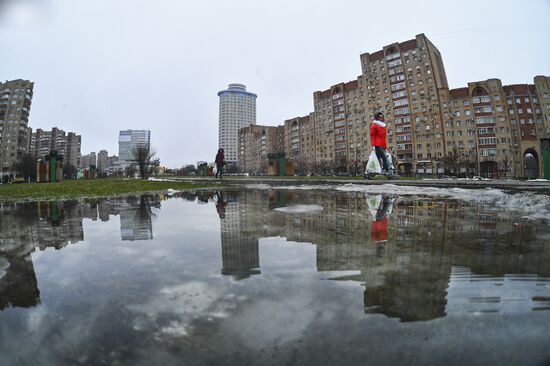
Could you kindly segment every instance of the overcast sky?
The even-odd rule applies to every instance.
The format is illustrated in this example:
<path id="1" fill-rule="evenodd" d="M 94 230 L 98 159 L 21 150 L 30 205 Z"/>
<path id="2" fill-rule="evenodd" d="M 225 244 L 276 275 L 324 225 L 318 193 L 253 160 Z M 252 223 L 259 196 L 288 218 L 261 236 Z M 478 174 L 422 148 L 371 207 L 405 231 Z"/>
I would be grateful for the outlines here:
<path id="1" fill-rule="evenodd" d="M 287 119 L 308 114 L 313 110 L 312 93 L 338 83 L 355 79 L 361 72 L 359 54 L 366 52 L 374 52 L 393 42 L 404 42 L 423 32 L 441 51 L 451 89 L 463 86 L 470 81 L 500 78 L 504 84 L 533 82 L 534 75 L 550 75 L 550 0 L 512 1 L 462 1 L 452 5 L 439 1 L 308 1 L 286 0 L 269 1 L 253 0 L 225 1 L 143 0 L 0 0 L 0 80 L 27 79 L 35 83 L 29 127 L 48 129 L 55 126 L 82 135 L 82 154 L 107 149 L 110 155 L 118 153 L 118 131 L 122 129 L 151 129 L 151 142 L 163 164 L 172 168 L 202 160 L 213 161 L 217 149 L 219 92 L 233 82 L 244 83 L 248 90 L 257 94 L 257 124 L 278 125 Z"/>

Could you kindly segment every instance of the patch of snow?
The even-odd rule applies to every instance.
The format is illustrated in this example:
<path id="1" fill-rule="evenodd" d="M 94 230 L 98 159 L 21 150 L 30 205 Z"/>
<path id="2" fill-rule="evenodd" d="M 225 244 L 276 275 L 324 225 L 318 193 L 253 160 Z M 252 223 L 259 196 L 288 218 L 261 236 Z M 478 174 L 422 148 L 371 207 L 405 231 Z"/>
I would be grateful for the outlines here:
<path id="1" fill-rule="evenodd" d="M 167 179 L 161 178 L 149 177 L 148 180 L 150 181 L 167 182 L 173 182 L 174 180 Z"/>
<path id="2" fill-rule="evenodd" d="M 168 195 L 172 195 L 176 193 L 177 193 L 177 191 L 171 188 L 170 188 L 166 190 L 166 194 Z"/>
<path id="3" fill-rule="evenodd" d="M 550 219 L 550 196 L 532 192 L 510 193 L 505 192 L 499 189 L 488 188 L 482 189 L 449 188 L 398 186 L 389 184 L 383 185 L 357 185 L 351 184 L 340 187 L 335 187 L 336 190 L 345 191 L 361 192 L 373 194 L 389 194 L 402 195 L 431 196 L 440 197 L 491 206 L 505 210 L 512 210 L 523 213 L 527 217 L 531 219 Z"/>
<path id="4" fill-rule="evenodd" d="M 285 207 L 275 208 L 276 211 L 292 214 L 312 214 L 319 213 L 323 211 L 323 207 L 319 205 L 292 205 L 294 206 L 289 206 Z"/>
<path id="5" fill-rule="evenodd" d="M 245 185 L 245 188 L 250 189 L 267 190 L 272 188 L 270 185 L 266 184 L 249 184 Z"/>
<path id="6" fill-rule="evenodd" d="M 4 257 L 0 257 L 0 279 L 1 279 L 5 276 L 7 272 L 6 271 L 9 267 L 10 265 L 8 261 Z"/>
<path id="7" fill-rule="evenodd" d="M 255 188 L 260 189 L 295 190 L 333 190 L 345 192 L 359 192 L 367 194 L 388 194 L 400 196 L 417 196 L 440 197 L 491 206 L 503 210 L 512 210 L 521 213 L 529 219 L 543 219 L 550 220 L 550 196 L 531 192 L 508 193 L 500 189 L 490 188 L 481 189 L 455 188 L 420 187 L 389 184 L 377 185 L 370 185 L 349 183 L 344 185 L 312 185 L 290 186 L 270 186 L 265 184 Z"/>

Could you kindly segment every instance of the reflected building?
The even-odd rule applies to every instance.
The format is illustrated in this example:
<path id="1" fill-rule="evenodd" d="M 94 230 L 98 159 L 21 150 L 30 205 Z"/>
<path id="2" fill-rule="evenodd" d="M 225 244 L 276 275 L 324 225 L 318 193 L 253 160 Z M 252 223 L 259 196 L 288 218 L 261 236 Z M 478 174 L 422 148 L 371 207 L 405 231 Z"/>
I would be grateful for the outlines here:
<path id="1" fill-rule="evenodd" d="M 120 228 L 122 240 L 127 240 L 131 241 L 140 240 L 149 240 L 153 239 L 152 219 L 153 213 L 153 208 L 160 208 L 160 199 L 148 196 L 141 196 L 139 197 L 129 197 L 116 200 L 115 206 L 120 217 Z"/>
<path id="2" fill-rule="evenodd" d="M 247 191 L 234 194 L 233 201 L 229 200 L 222 226 L 222 246 L 223 272 L 227 274 L 259 267 L 258 244 L 260 238 L 278 236 L 291 241 L 315 244 L 317 270 L 322 272 L 353 271 L 358 273 L 332 276 L 331 280 L 356 281 L 365 286 L 364 297 L 365 311 L 398 318 L 402 321 L 424 321 L 465 311 L 463 302 L 484 292 L 480 282 L 461 282 L 467 289 L 461 289 L 457 284 L 457 268 L 465 268 L 472 273 L 471 280 L 487 275 L 500 279 L 517 278 L 517 274 L 534 274 L 532 290 L 526 290 L 522 298 L 526 305 L 522 310 L 548 308 L 550 294 L 547 287 L 534 286 L 549 281 L 550 273 L 550 249 L 539 239 L 549 234 L 547 228 L 534 222 L 523 222 L 521 217 L 499 211 L 492 207 L 454 200 L 408 196 L 393 199 L 393 207 L 384 224 L 382 239 L 373 224 L 378 212 L 369 207 L 370 197 L 352 193 L 329 194 L 325 191 L 301 191 L 271 190 L 267 191 Z M 314 214 L 285 214 L 272 210 L 277 207 L 299 204 L 323 206 L 323 212 Z M 517 296 L 509 286 L 502 289 L 510 296 Z M 489 280 L 484 286 L 493 286 Z M 502 300 L 507 296 L 499 295 Z"/>
<path id="3" fill-rule="evenodd" d="M 217 207 L 224 206 L 223 218 L 220 214 L 221 241 L 222 257 L 222 274 L 233 276 L 234 279 L 241 280 L 260 273 L 259 254 L 259 238 L 256 225 L 249 225 L 251 219 L 250 215 L 255 215 L 256 211 L 254 210 L 247 212 L 247 202 L 245 201 L 246 193 L 242 192 L 228 192 L 217 197 Z"/>
<path id="4" fill-rule="evenodd" d="M 447 291 L 446 304 L 446 313 L 455 315 L 487 313 L 506 313 L 511 314 L 532 311 L 550 310 L 550 292 L 547 288 L 550 284 L 550 279 L 541 277 L 535 274 L 506 274 L 502 276 L 494 276 L 490 274 L 475 274 L 470 268 L 453 266 Z"/>
<path id="5" fill-rule="evenodd" d="M 69 244 L 73 244 L 83 240 L 82 216 L 80 210 L 80 205 L 77 201 L 49 202 L 13 203 L 0 205 L 0 230 L 2 234 L 0 241 L 0 253 L 22 257 L 28 255 L 36 249 L 43 250 L 49 247 L 59 249 Z"/>
<path id="6" fill-rule="evenodd" d="M 222 192 L 180 193 L 176 197 L 214 206 L 220 219 L 222 274 L 231 276 L 238 281 L 260 273 L 259 243 L 261 238 L 280 237 L 292 242 L 315 244 L 317 272 L 326 272 L 329 279 L 335 281 L 354 281 L 364 286 L 363 299 L 366 312 L 398 318 L 402 321 L 424 321 L 449 315 L 490 312 L 517 312 L 550 310 L 550 244 L 542 239 L 550 237 L 550 228 L 537 220 L 525 221 L 517 214 L 510 214 L 491 207 L 455 200 L 409 196 L 398 197 L 365 195 L 349 192 L 328 192 L 324 190 L 243 190 Z M 13 304 L 38 304 L 39 295 L 30 253 L 52 247 L 57 249 L 84 240 L 82 219 L 107 220 L 112 215 L 120 215 L 122 240 L 145 240 L 153 238 L 152 218 L 164 197 L 160 195 L 76 201 L 0 204 L 0 303 L 5 307 Z M 323 206 L 323 212 L 287 214 L 273 209 L 295 204 Z M 22 295 L 15 294 L 14 287 L 21 287 Z"/>
<path id="7" fill-rule="evenodd" d="M 24 257 L 10 257 L 0 255 L 0 311 L 10 307 L 32 307 L 40 304 L 40 292 L 38 288 L 37 280 L 32 260 L 30 256 Z"/>
<path id="8" fill-rule="evenodd" d="M 44 251 L 48 248 L 60 249 L 84 240 L 83 219 L 108 221 L 111 215 L 121 215 L 121 234 L 123 240 L 143 240 L 152 238 L 152 208 L 160 208 L 160 203 L 163 197 L 158 195 L 113 199 L 86 199 L 82 201 L 73 200 L 14 203 L 0 203 L 0 281 L 0 310 L 10 307 L 30 307 L 40 303 L 40 295 L 31 255 L 36 250 Z"/>

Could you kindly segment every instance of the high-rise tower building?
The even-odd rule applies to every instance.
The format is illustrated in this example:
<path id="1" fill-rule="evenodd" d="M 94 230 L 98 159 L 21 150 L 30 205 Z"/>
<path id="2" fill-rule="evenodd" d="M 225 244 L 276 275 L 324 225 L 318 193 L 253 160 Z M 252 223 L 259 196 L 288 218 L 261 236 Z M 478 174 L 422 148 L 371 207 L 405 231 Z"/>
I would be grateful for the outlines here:
<path id="1" fill-rule="evenodd" d="M 150 130 L 121 130 L 119 134 L 119 160 L 128 161 L 133 160 L 133 150 L 137 147 L 141 145 L 150 146 Z"/>
<path id="2" fill-rule="evenodd" d="M 220 99 L 219 110 L 219 140 L 218 147 L 224 149 L 226 162 L 236 163 L 238 159 L 238 130 L 243 127 L 256 124 L 256 101 L 257 95 L 246 91 L 245 85 L 239 84 L 229 84 L 228 89 L 220 91 L 218 95 Z"/>
<path id="3" fill-rule="evenodd" d="M 7 81 L 0 84 L 0 163 L 1 175 L 8 174 L 13 174 L 12 169 L 13 165 L 21 155 L 28 151 L 28 144 L 30 139 L 28 135 L 28 122 L 33 93 L 33 89 L 34 83 L 26 80 L 17 79 L 19 80 Z"/>

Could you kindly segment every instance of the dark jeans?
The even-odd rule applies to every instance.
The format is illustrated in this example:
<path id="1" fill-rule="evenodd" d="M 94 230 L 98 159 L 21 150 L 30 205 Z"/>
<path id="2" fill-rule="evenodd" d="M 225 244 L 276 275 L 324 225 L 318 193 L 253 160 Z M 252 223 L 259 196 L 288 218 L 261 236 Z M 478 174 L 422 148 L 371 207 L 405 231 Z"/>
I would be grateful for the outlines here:
<path id="1" fill-rule="evenodd" d="M 222 177 L 223 171 L 223 164 L 217 164 L 216 178 L 218 177 L 218 173 L 221 180 Z"/>
<path id="2" fill-rule="evenodd" d="M 378 221 L 382 220 L 387 217 L 388 213 L 390 207 L 392 202 L 390 197 L 388 196 L 383 196 L 383 198 L 377 210 L 375 221 Z"/>
<path id="3" fill-rule="evenodd" d="M 387 158 L 385 149 L 381 147 L 376 146 L 375 148 L 375 152 L 377 157 L 382 163 L 383 166 L 382 169 L 387 172 L 391 170 L 389 169 L 392 169 Z"/>

